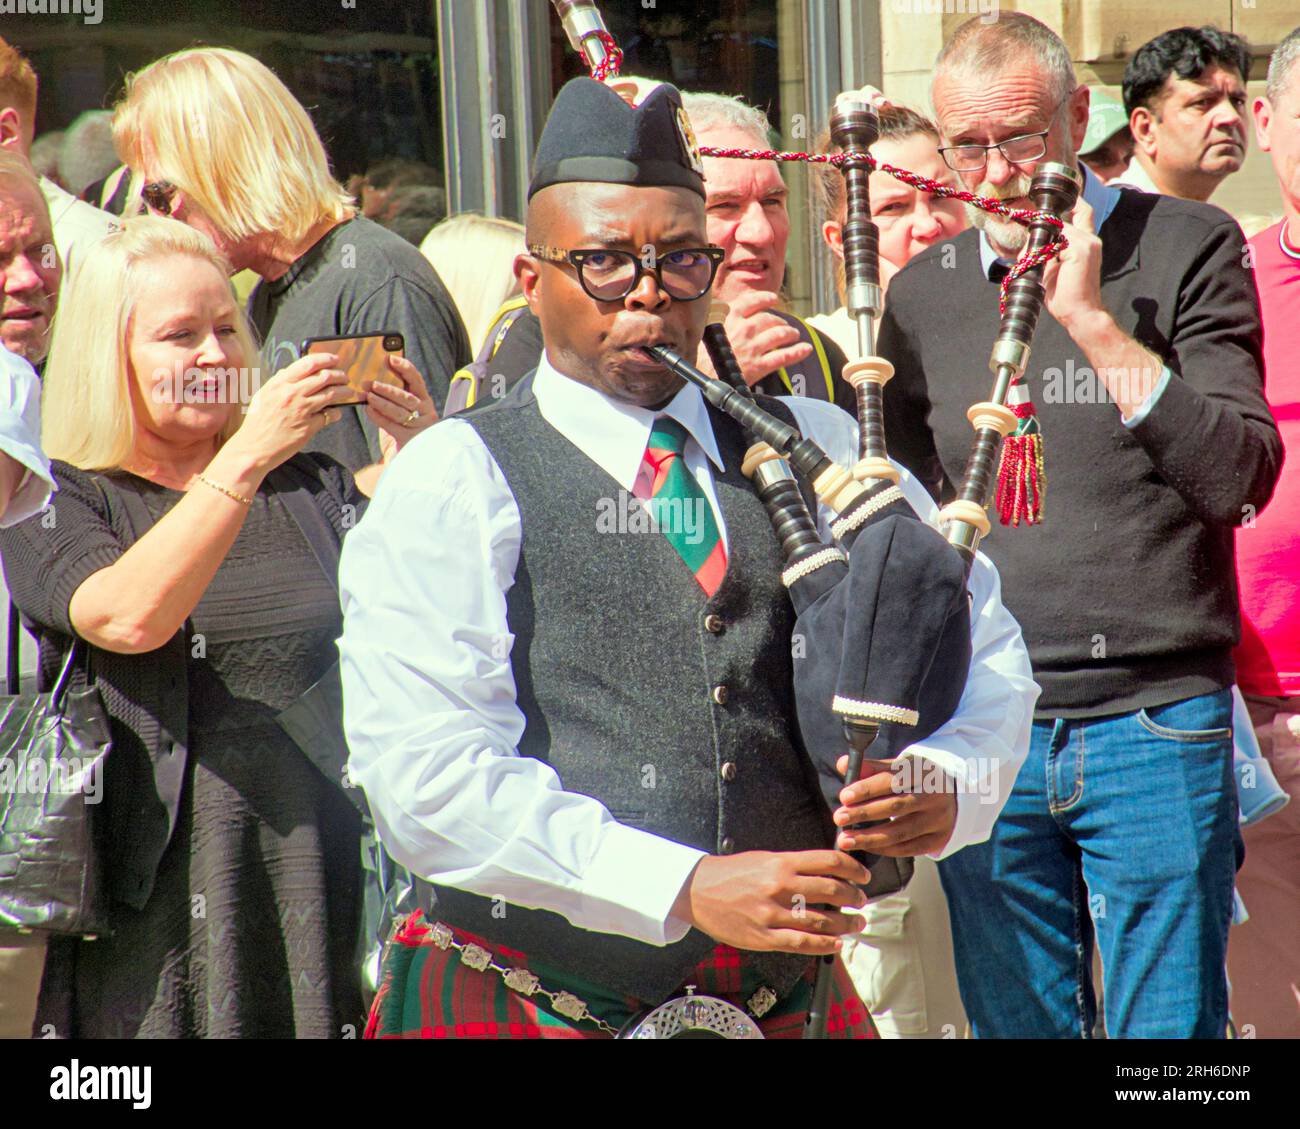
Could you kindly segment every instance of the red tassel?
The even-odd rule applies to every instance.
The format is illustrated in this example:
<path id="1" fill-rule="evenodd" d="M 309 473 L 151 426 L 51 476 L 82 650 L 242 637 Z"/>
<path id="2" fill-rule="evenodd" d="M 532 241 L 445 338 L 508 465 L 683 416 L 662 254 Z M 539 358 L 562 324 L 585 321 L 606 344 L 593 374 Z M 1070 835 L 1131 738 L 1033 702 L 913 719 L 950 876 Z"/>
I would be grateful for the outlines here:
<path id="1" fill-rule="evenodd" d="M 1043 518 L 1043 484 L 1041 435 L 1011 435 L 1005 439 L 996 499 L 1000 520 L 1003 525 L 1019 526 L 1023 522 L 1029 525 L 1040 524 Z"/>
<path id="2" fill-rule="evenodd" d="M 1020 421 L 1016 431 L 1005 438 L 995 500 L 1001 524 L 1005 526 L 1033 525 L 1042 523 L 1046 482 L 1041 427 L 1033 404 L 1023 384 L 1016 381 L 1008 398 L 1008 405 Z"/>

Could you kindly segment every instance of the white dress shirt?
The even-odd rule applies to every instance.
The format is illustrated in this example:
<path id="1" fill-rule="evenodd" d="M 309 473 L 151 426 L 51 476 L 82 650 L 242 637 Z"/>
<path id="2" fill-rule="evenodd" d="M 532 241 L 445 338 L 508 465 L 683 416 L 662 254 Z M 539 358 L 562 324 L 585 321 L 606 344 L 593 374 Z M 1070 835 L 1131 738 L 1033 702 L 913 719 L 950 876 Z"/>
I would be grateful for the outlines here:
<path id="1" fill-rule="evenodd" d="M 499 467 L 469 422 L 452 417 L 412 441 L 388 469 L 364 519 L 346 538 L 339 581 L 345 622 L 340 648 L 350 775 L 366 792 L 383 841 L 396 860 L 427 880 L 563 915 L 576 926 L 662 945 L 684 937 L 688 924 L 672 917 L 670 908 L 703 852 L 618 823 L 595 798 L 567 791 L 551 766 L 516 751 L 526 723 L 516 701 L 505 600 L 518 564 L 522 534 L 519 510 Z M 973 791 L 959 796 L 957 823 L 944 855 L 987 838 L 1026 755 L 1037 690 L 1018 626 L 1001 603 L 996 569 L 981 555 L 971 577 L 974 659 L 959 711 L 940 731 L 908 750 L 971 783 Z M 666 413 L 689 432 L 683 458 L 702 488 L 726 537 L 710 466 L 722 467 L 702 395 L 689 385 L 660 414 L 626 405 L 557 373 L 544 357 L 533 382 L 542 416 L 631 494 L 656 415 Z M 857 423 L 834 405 L 808 399 L 786 399 L 804 433 L 844 466 L 857 461 Z M 902 486 L 911 504 L 929 521 L 938 519 L 929 495 L 904 470 Z M 831 515 L 823 509 L 818 520 L 826 537 Z"/>
<path id="2" fill-rule="evenodd" d="M 1122 185 L 1129 188 L 1151 193 L 1159 194 L 1160 190 L 1135 154 L 1124 173 L 1108 182 L 1112 186 Z"/>
<path id="3" fill-rule="evenodd" d="M 26 468 L 7 508 L 0 516 L 0 528 L 10 527 L 42 511 L 56 488 L 49 463 L 40 446 L 40 384 L 34 369 L 25 359 L 0 346 L 0 451 Z M 19 675 L 24 679 L 36 673 L 38 657 L 35 646 L 19 644 Z M 7 585 L 0 575 L 0 649 L 7 653 L 9 620 L 5 613 L 9 600 Z"/>
<path id="4" fill-rule="evenodd" d="M 0 345 L 0 450 L 25 468 L 25 472 L 6 509 L 0 516 L 0 528 L 9 527 L 30 517 L 44 509 L 55 486 L 49 462 L 40 445 L 40 383 L 31 363 Z"/>

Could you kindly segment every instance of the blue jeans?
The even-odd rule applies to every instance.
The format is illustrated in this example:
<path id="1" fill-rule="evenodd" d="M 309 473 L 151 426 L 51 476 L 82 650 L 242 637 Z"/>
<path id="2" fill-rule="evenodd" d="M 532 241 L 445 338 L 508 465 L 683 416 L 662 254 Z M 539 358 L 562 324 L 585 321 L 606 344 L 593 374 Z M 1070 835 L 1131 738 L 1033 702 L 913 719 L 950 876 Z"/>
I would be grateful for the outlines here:
<path id="1" fill-rule="evenodd" d="M 1231 692 L 1225 691 L 1120 716 L 1034 722 L 1030 752 L 989 842 L 963 849 L 939 865 L 951 915 L 961 996 L 977 1037 L 1090 1038 L 1097 1005 L 1091 981 L 1094 936 L 1103 961 L 1106 1029 L 1111 1038 L 1223 1038 L 1229 1021 L 1225 964 L 1236 866 L 1237 806 L 1233 769 Z"/>

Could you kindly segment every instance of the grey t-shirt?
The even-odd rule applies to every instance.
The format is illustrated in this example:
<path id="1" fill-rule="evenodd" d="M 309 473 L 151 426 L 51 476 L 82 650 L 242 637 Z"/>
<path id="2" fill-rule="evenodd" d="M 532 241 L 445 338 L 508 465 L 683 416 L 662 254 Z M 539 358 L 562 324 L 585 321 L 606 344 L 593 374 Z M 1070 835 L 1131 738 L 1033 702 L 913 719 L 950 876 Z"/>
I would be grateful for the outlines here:
<path id="1" fill-rule="evenodd" d="M 405 337 L 405 355 L 419 369 L 439 410 L 444 406 L 452 375 L 472 359 L 467 333 L 453 301 L 441 279 L 416 247 L 370 220 L 359 217 L 336 226 L 294 263 L 280 280 L 259 282 L 249 299 L 249 315 L 261 339 L 266 376 L 276 373 L 300 357 L 304 340 L 316 337 L 392 332 Z M 344 409 L 342 421 L 322 431 L 305 449 L 329 454 L 354 473 L 379 457 L 377 433 L 362 407 Z"/>

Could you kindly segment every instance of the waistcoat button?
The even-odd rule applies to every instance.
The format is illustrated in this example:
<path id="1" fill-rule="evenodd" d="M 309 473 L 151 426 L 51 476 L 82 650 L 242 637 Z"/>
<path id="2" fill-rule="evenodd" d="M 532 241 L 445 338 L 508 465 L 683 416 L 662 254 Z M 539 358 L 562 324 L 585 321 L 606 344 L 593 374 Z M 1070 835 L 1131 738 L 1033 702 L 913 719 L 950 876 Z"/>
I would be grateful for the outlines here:
<path id="1" fill-rule="evenodd" d="M 735 841 L 730 837 L 726 837 L 721 841 L 720 848 L 722 854 L 732 854 L 735 850 Z"/>
<path id="2" fill-rule="evenodd" d="M 722 765 L 721 774 L 723 781 L 730 783 L 736 780 L 738 773 L 738 766 L 733 762 L 727 762 Z"/>
<path id="3" fill-rule="evenodd" d="M 729 691 L 727 685 L 718 685 L 713 689 L 712 696 L 716 704 L 720 706 L 725 706 L 729 697 Z"/>
<path id="4" fill-rule="evenodd" d="M 710 633 L 716 635 L 720 635 L 724 633 L 726 626 L 725 621 L 719 616 L 715 614 L 711 614 L 705 617 L 704 623 L 705 629 Z"/>

